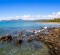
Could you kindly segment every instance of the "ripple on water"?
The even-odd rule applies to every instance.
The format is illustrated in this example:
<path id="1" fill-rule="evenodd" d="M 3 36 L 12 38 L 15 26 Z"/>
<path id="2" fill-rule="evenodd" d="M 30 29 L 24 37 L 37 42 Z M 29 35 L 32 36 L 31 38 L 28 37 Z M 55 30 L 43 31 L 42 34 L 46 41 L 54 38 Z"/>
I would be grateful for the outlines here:
<path id="1" fill-rule="evenodd" d="M 1 44 L 0 42 L 0 55 L 48 55 L 48 52 L 47 54 L 48 50 L 45 45 L 41 44 L 43 43 L 38 44 L 40 43 L 36 41 L 34 42 L 28 43 L 26 42 L 21 45 L 16 46 L 10 43 Z M 2 46 L 2 47 L 1 48 L 1 46 Z"/>

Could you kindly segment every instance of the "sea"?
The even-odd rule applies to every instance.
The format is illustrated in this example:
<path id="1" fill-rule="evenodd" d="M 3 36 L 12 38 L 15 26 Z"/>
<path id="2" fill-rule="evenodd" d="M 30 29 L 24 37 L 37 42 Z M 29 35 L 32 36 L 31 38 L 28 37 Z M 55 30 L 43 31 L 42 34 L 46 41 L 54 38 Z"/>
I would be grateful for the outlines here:
<path id="1" fill-rule="evenodd" d="M 0 55 L 49 55 L 47 46 L 46 46 L 42 43 L 39 41 L 34 41 L 30 43 L 29 43 L 26 41 L 20 45 L 17 46 L 9 42 L 6 42 L 0 43 Z M 28 22 L 24 21 L 20 22 L 16 22 L 12 21 L 14 22 L 3 21 L 5 22 L 1 21 L 0 24 L 0 37 L 6 35 L 12 35 L 13 37 L 17 34 L 15 33 L 18 33 L 24 30 L 39 30 L 44 27 L 60 27 L 60 24 L 54 23 L 50 23 L 36 22 Z"/>

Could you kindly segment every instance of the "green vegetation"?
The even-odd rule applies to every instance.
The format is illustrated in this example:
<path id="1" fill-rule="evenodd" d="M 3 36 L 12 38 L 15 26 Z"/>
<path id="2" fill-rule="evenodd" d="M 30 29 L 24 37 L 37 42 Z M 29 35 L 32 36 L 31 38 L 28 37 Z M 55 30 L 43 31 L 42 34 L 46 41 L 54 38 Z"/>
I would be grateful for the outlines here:
<path id="1" fill-rule="evenodd" d="M 60 18 L 53 18 L 55 19 L 45 20 L 37 20 L 37 22 L 60 22 Z"/>

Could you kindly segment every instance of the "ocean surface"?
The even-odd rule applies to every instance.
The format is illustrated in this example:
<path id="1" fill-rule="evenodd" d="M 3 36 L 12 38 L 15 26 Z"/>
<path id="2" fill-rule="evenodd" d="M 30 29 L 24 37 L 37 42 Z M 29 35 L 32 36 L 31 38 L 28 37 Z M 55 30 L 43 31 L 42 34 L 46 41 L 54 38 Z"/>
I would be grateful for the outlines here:
<path id="1" fill-rule="evenodd" d="M 35 30 L 33 29 L 37 30 L 44 27 L 53 27 L 56 26 L 54 27 L 60 26 L 60 24 L 55 24 L 53 23 L 54 24 L 50 23 L 46 24 L 48 23 L 44 23 L 32 22 L 27 22 L 21 21 L 23 22 L 0 22 L 0 36 L 3 35 L 8 34 L 12 33 L 11 34 L 16 31 L 18 32 L 24 30 Z"/>
<path id="2" fill-rule="evenodd" d="M 30 43 L 25 42 L 21 45 L 16 46 L 12 44 L 7 42 L 3 43 L 0 43 L 0 55 L 48 55 L 48 50 L 46 46 L 42 43 L 39 41 L 34 41 Z M 44 27 L 60 27 L 60 24 L 48 23 L 49 24 L 45 23 L 31 22 L 25 22 L 21 21 L 23 22 L 0 22 L 0 36 L 4 36 L 5 35 L 10 34 L 14 36 L 16 32 L 19 32 L 23 30 L 38 30 Z"/>

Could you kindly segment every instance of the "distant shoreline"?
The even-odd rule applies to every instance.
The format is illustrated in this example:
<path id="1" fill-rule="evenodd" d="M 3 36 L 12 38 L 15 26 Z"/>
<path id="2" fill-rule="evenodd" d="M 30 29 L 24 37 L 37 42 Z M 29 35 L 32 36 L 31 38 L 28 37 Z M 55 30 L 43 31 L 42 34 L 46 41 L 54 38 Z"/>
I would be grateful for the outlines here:
<path id="1" fill-rule="evenodd" d="M 45 23 L 50 24 L 48 23 L 53 24 L 60 24 L 60 22 L 37 22 L 40 23 Z"/>
<path id="2" fill-rule="evenodd" d="M 45 23 L 51 23 L 54 24 L 52 23 L 59 24 L 60 24 L 60 22 L 42 22 Z"/>

